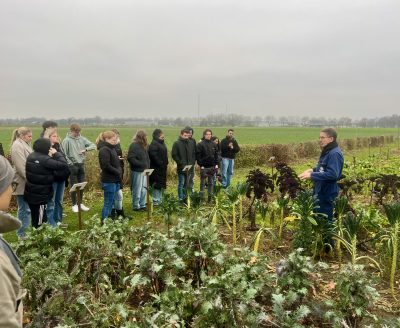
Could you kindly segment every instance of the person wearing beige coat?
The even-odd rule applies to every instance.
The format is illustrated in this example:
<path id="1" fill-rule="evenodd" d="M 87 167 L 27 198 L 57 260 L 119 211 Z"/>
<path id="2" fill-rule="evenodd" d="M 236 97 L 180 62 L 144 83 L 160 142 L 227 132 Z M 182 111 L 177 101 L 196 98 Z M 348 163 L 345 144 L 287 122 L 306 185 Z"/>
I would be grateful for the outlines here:
<path id="1" fill-rule="evenodd" d="M 15 173 L 15 177 L 17 185 L 15 192 L 12 194 L 16 196 L 18 207 L 17 217 L 21 222 L 22 226 L 17 232 L 18 238 L 24 238 L 26 229 L 30 226 L 30 211 L 28 203 L 23 198 L 26 180 L 26 173 L 25 168 L 26 164 L 26 160 L 29 155 L 33 151 L 30 145 L 32 138 L 32 132 L 29 128 L 21 127 L 13 131 L 11 151 L 11 158 Z"/>
<path id="2" fill-rule="evenodd" d="M 19 221 L 6 212 L 8 209 L 13 190 L 16 185 L 13 181 L 14 177 L 14 171 L 6 158 L 0 155 L 0 328 L 22 328 L 23 308 L 22 303 L 22 299 L 26 291 L 20 287 L 22 274 L 19 266 L 17 257 L 6 241 L 2 238 L 1 234 L 15 230 L 22 225 Z"/>

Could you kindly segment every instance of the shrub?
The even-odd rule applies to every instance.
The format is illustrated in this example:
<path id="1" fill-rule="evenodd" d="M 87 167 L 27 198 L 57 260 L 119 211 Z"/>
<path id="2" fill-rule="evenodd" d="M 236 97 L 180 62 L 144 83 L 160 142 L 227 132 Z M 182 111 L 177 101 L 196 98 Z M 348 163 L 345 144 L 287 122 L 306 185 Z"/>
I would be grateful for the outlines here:
<path id="1" fill-rule="evenodd" d="M 340 322 L 342 317 L 348 327 L 359 327 L 360 323 L 364 317 L 373 317 L 369 311 L 373 306 L 379 295 L 375 288 L 371 284 L 371 280 L 367 275 L 362 265 L 347 265 L 340 272 L 336 280 L 335 291 L 338 298 L 334 301 L 327 302 L 329 306 L 333 306 L 334 310 L 326 312 L 326 317 L 331 319 L 335 318 L 335 322 Z"/>

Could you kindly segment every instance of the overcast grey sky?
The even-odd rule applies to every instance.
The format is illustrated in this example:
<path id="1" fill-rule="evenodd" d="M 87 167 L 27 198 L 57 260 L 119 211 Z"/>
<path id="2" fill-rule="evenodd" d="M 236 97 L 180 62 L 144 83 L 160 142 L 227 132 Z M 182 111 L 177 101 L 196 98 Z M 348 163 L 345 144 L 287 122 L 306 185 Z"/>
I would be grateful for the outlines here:
<path id="1" fill-rule="evenodd" d="M 399 114 L 400 92 L 400 1 L 396 0 L 272 0 L 246 1 L 206 0 L 0 0 L 0 108 L 2 117 L 44 116 L 49 118 L 102 116 L 111 117 L 197 116 L 198 95 L 200 95 L 200 116 L 224 112 L 253 115 L 283 115 L 336 117 L 349 116 L 353 118 Z"/>

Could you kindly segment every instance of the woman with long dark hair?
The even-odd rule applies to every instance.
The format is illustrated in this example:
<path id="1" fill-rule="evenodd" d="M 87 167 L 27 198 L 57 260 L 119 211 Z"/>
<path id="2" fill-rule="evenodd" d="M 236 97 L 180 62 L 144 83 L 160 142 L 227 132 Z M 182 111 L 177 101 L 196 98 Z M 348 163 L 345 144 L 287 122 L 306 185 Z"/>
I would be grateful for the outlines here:
<path id="1" fill-rule="evenodd" d="M 163 190 L 167 189 L 166 188 L 167 177 L 168 157 L 168 153 L 167 148 L 164 142 L 165 137 L 163 132 L 159 129 L 155 129 L 153 132 L 153 139 L 149 147 L 150 168 L 154 170 L 150 178 L 150 184 L 153 189 L 153 205 L 157 206 L 161 203 Z"/>
<path id="2" fill-rule="evenodd" d="M 143 173 L 144 170 L 150 168 L 150 161 L 148 151 L 147 134 L 142 130 L 138 130 L 129 148 L 128 155 L 127 159 L 130 165 L 132 175 L 131 180 L 132 198 L 133 206 L 133 210 L 138 211 L 142 210 L 146 210 L 147 182 L 146 177 Z"/>

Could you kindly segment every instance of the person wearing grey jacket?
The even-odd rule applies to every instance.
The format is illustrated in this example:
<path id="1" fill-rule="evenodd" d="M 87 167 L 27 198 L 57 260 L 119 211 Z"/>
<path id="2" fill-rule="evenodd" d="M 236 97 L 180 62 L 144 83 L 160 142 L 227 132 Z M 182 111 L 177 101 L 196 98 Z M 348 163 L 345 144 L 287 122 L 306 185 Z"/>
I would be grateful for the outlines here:
<path id="1" fill-rule="evenodd" d="M 86 178 L 85 177 L 85 167 L 84 165 L 87 151 L 96 150 L 96 145 L 81 135 L 81 126 L 77 123 L 73 123 L 70 127 L 70 131 L 65 138 L 62 143 L 62 147 L 64 150 L 65 156 L 71 172 L 70 179 L 70 185 L 71 187 L 76 183 L 84 182 Z M 78 209 L 76 192 L 71 192 L 72 207 L 72 211 L 76 213 Z M 90 209 L 81 202 L 81 210 L 86 211 Z M 83 198 L 83 192 L 82 194 L 82 200 Z"/>
<path id="2" fill-rule="evenodd" d="M 0 327 L 15 328 L 22 328 L 23 308 L 22 303 L 22 299 L 25 293 L 24 289 L 21 288 L 21 280 L 22 274 L 17 257 L 10 246 L 1 236 L 1 234 L 16 230 L 21 226 L 21 223 L 7 212 L 13 191 L 17 186 L 17 182 L 13 182 L 14 176 L 14 171 L 7 159 L 0 155 Z"/>

